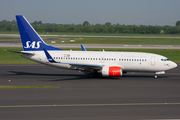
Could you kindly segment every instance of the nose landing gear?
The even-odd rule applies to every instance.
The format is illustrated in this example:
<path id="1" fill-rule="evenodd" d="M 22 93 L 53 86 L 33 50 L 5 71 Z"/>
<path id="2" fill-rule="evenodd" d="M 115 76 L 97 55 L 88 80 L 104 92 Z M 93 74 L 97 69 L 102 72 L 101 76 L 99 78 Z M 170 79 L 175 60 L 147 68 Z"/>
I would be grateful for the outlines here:
<path id="1" fill-rule="evenodd" d="M 156 75 L 154 76 L 155 80 L 158 76 Z"/>
<path id="2" fill-rule="evenodd" d="M 160 74 L 165 74 L 165 71 L 159 71 L 161 72 L 156 72 L 154 77 L 155 79 L 159 76 L 156 76 Z"/>

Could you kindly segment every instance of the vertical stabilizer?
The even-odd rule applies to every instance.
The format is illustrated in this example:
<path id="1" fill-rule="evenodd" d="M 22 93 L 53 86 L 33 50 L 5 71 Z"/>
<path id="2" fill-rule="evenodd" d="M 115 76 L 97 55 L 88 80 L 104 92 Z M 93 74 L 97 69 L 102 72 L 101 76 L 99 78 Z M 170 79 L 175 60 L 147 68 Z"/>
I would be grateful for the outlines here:
<path id="1" fill-rule="evenodd" d="M 26 19 L 24 16 L 20 15 L 16 15 L 16 18 L 20 34 L 23 47 L 24 51 L 37 51 L 45 49 L 48 50 L 62 50 L 48 45 L 47 45 L 38 34 L 33 28 L 30 24 Z"/>

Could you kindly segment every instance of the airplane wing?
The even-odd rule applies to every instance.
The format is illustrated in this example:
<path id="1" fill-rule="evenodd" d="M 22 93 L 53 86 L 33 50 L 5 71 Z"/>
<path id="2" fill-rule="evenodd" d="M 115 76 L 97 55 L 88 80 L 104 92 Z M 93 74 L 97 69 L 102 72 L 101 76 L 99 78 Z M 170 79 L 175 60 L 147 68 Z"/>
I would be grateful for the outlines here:
<path id="1" fill-rule="evenodd" d="M 86 67 L 96 69 L 101 69 L 104 65 L 91 64 L 87 64 L 86 62 L 86 64 L 76 63 L 62 62 L 56 62 L 51 56 L 45 48 L 44 51 L 44 52 L 47 58 L 50 63 L 57 63 L 64 64 L 68 64 L 74 67 L 83 68 L 88 68 Z"/>
<path id="2" fill-rule="evenodd" d="M 57 63 L 51 56 L 47 51 L 46 49 L 43 49 L 46 56 L 49 62 L 53 63 Z"/>
<path id="3" fill-rule="evenodd" d="M 61 62 L 61 64 L 68 64 L 74 67 L 85 68 L 89 67 L 88 68 L 98 69 L 102 69 L 102 68 L 104 65 L 91 64 L 87 64 L 75 63 L 71 63 Z"/>

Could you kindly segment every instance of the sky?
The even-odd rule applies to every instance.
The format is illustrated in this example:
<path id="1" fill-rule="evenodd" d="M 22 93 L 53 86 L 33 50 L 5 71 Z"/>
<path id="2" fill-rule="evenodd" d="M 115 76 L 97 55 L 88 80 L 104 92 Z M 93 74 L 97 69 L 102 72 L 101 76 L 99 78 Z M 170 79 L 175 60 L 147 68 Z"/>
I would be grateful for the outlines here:
<path id="1" fill-rule="evenodd" d="M 9 21 L 15 20 L 15 15 L 24 15 L 29 22 L 40 21 L 44 23 L 70 24 L 83 24 L 84 21 L 88 21 L 91 24 L 104 24 L 107 22 L 111 22 L 113 25 L 118 23 L 122 25 L 152 25 L 165 26 L 163 25 L 175 26 L 175 24 L 180 18 L 180 0 L 0 0 L 0 21 L 5 19 Z"/>

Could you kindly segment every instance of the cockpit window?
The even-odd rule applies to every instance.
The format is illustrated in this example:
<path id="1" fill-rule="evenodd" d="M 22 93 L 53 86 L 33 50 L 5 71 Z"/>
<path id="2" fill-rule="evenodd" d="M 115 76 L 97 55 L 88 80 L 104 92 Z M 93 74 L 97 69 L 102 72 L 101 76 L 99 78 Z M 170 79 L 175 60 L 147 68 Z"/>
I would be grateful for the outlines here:
<path id="1" fill-rule="evenodd" d="M 169 59 L 161 59 L 161 61 L 169 61 Z"/>

